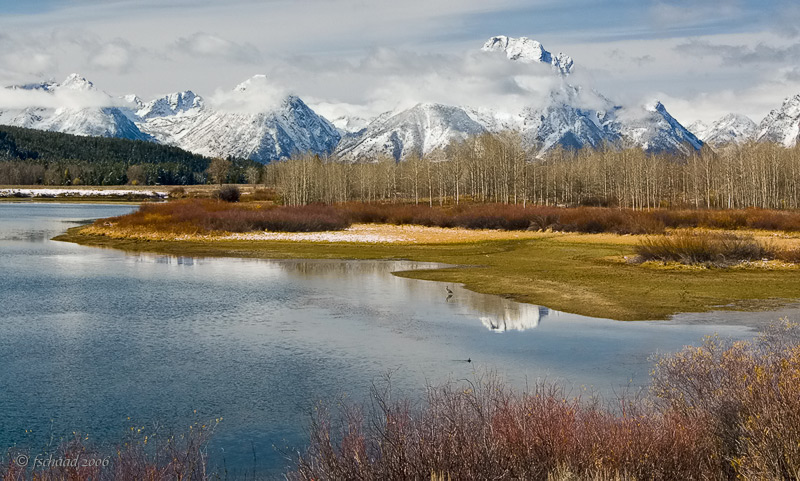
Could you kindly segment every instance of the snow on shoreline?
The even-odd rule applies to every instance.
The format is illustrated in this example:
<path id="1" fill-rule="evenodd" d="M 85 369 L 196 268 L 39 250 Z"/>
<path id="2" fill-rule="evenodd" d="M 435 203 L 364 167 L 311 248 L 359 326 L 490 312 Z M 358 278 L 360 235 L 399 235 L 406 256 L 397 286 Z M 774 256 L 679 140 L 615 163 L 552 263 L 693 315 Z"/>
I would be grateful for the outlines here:
<path id="1" fill-rule="evenodd" d="M 0 197 L 13 197 L 17 196 L 28 197 L 81 197 L 124 196 L 133 195 L 150 197 L 167 198 L 168 192 L 145 190 L 115 189 L 102 190 L 96 189 L 52 189 L 48 188 L 42 189 L 29 189 L 11 188 L 9 189 L 0 189 Z"/>

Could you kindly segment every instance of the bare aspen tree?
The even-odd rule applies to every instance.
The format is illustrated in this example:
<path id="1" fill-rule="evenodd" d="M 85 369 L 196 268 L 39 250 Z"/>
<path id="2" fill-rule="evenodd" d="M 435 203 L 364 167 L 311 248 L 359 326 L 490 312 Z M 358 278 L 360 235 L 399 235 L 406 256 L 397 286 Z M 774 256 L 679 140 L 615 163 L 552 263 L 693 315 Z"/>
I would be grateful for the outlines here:
<path id="1" fill-rule="evenodd" d="M 639 209 L 662 207 L 729 208 L 757 207 L 766 208 L 800 208 L 800 148 L 788 149 L 776 144 L 754 142 L 715 150 L 706 149 L 684 156 L 646 153 L 640 149 L 610 147 L 569 151 L 557 146 L 538 158 L 533 150 L 526 150 L 518 132 L 505 132 L 498 134 L 486 133 L 451 142 L 448 146 L 421 157 L 413 155 L 399 162 L 386 155 L 357 161 L 304 155 L 266 165 L 258 178 L 279 190 L 287 204 L 298 205 L 316 202 L 332 203 L 352 201 L 375 202 L 426 202 L 430 205 L 469 201 L 554 205 L 614 205 Z M 227 175 L 226 160 L 217 159 L 207 173 L 214 182 L 222 182 Z M 23 177 L 64 182 L 64 172 L 41 168 L 41 173 Z M 22 179 L 20 167 L 9 165 L 1 172 L 5 178 Z M 79 166 L 69 169 L 69 180 L 80 176 Z M 257 177 L 254 169 L 245 172 L 250 182 Z"/>

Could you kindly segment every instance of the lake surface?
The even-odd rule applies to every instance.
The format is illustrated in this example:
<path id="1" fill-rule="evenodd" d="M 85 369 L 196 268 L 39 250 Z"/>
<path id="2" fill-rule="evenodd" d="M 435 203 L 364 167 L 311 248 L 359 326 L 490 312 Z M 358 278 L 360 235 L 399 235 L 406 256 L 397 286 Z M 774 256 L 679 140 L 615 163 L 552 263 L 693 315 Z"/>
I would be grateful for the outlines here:
<path id="1" fill-rule="evenodd" d="M 426 384 L 474 377 L 474 371 L 495 370 L 520 389 L 538 379 L 563 380 L 575 386 L 589 385 L 606 394 L 647 385 L 651 354 L 675 351 L 714 333 L 736 338 L 751 338 L 756 332 L 736 318 L 726 326 L 727 314 L 693 315 L 678 321 L 627 323 L 577 316 L 470 292 L 453 285 L 450 298 L 444 284 L 394 277 L 390 272 L 436 266 L 409 262 L 320 261 L 273 261 L 134 255 L 49 240 L 82 220 L 125 214 L 136 207 L 103 205 L 0 203 L 0 451 L 14 445 L 38 450 L 49 439 L 80 431 L 101 442 L 120 440 L 133 422 L 140 426 L 157 423 L 181 433 L 194 421 L 224 417 L 208 451 L 214 463 L 233 473 L 251 469 L 268 474 L 280 474 L 288 463 L 275 448 L 303 449 L 305 428 L 315 401 L 345 397 L 363 399 L 372 383 L 391 370 L 396 391 L 417 397 Z"/>

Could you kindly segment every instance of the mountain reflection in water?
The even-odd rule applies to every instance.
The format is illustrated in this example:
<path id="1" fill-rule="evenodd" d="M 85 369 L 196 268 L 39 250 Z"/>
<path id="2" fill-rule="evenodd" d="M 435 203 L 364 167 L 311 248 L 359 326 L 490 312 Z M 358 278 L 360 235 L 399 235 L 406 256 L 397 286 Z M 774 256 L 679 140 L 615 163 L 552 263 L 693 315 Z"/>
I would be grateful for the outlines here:
<path id="1" fill-rule="evenodd" d="M 538 327 L 541 321 L 549 315 L 549 308 L 526 304 L 512 304 L 503 307 L 501 311 L 480 317 L 481 321 L 486 328 L 494 332 L 501 333 L 509 331 L 523 331 Z"/>

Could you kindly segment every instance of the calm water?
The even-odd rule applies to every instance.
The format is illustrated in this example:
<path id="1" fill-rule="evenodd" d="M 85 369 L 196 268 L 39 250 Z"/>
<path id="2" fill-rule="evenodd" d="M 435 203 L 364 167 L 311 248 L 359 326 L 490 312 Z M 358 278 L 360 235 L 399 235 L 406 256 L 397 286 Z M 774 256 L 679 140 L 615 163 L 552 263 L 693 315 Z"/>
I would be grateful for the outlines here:
<path id="1" fill-rule="evenodd" d="M 494 369 L 520 388 L 539 378 L 562 379 L 576 386 L 591 385 L 605 393 L 646 384 L 652 353 L 673 351 L 715 332 L 740 339 L 754 335 L 746 326 L 687 322 L 625 323 L 577 316 L 472 293 L 451 285 L 456 294 L 448 298 L 444 284 L 396 278 L 391 271 L 434 266 L 405 262 L 273 261 L 130 255 L 112 250 L 89 248 L 48 240 L 81 220 L 124 214 L 134 208 L 127 206 L 32 204 L 0 204 L 0 451 L 14 445 L 35 448 L 75 430 L 90 434 L 97 440 L 119 440 L 132 422 L 142 425 L 157 423 L 181 432 L 193 421 L 224 417 L 209 451 L 216 464 L 224 463 L 230 471 L 254 469 L 264 473 L 280 473 L 288 463 L 274 448 L 300 448 L 314 401 L 340 397 L 363 398 L 371 383 L 390 370 L 397 390 L 414 397 L 425 384 L 473 377 L 473 370 Z M 713 322 L 725 323 L 725 315 L 716 315 Z"/>

